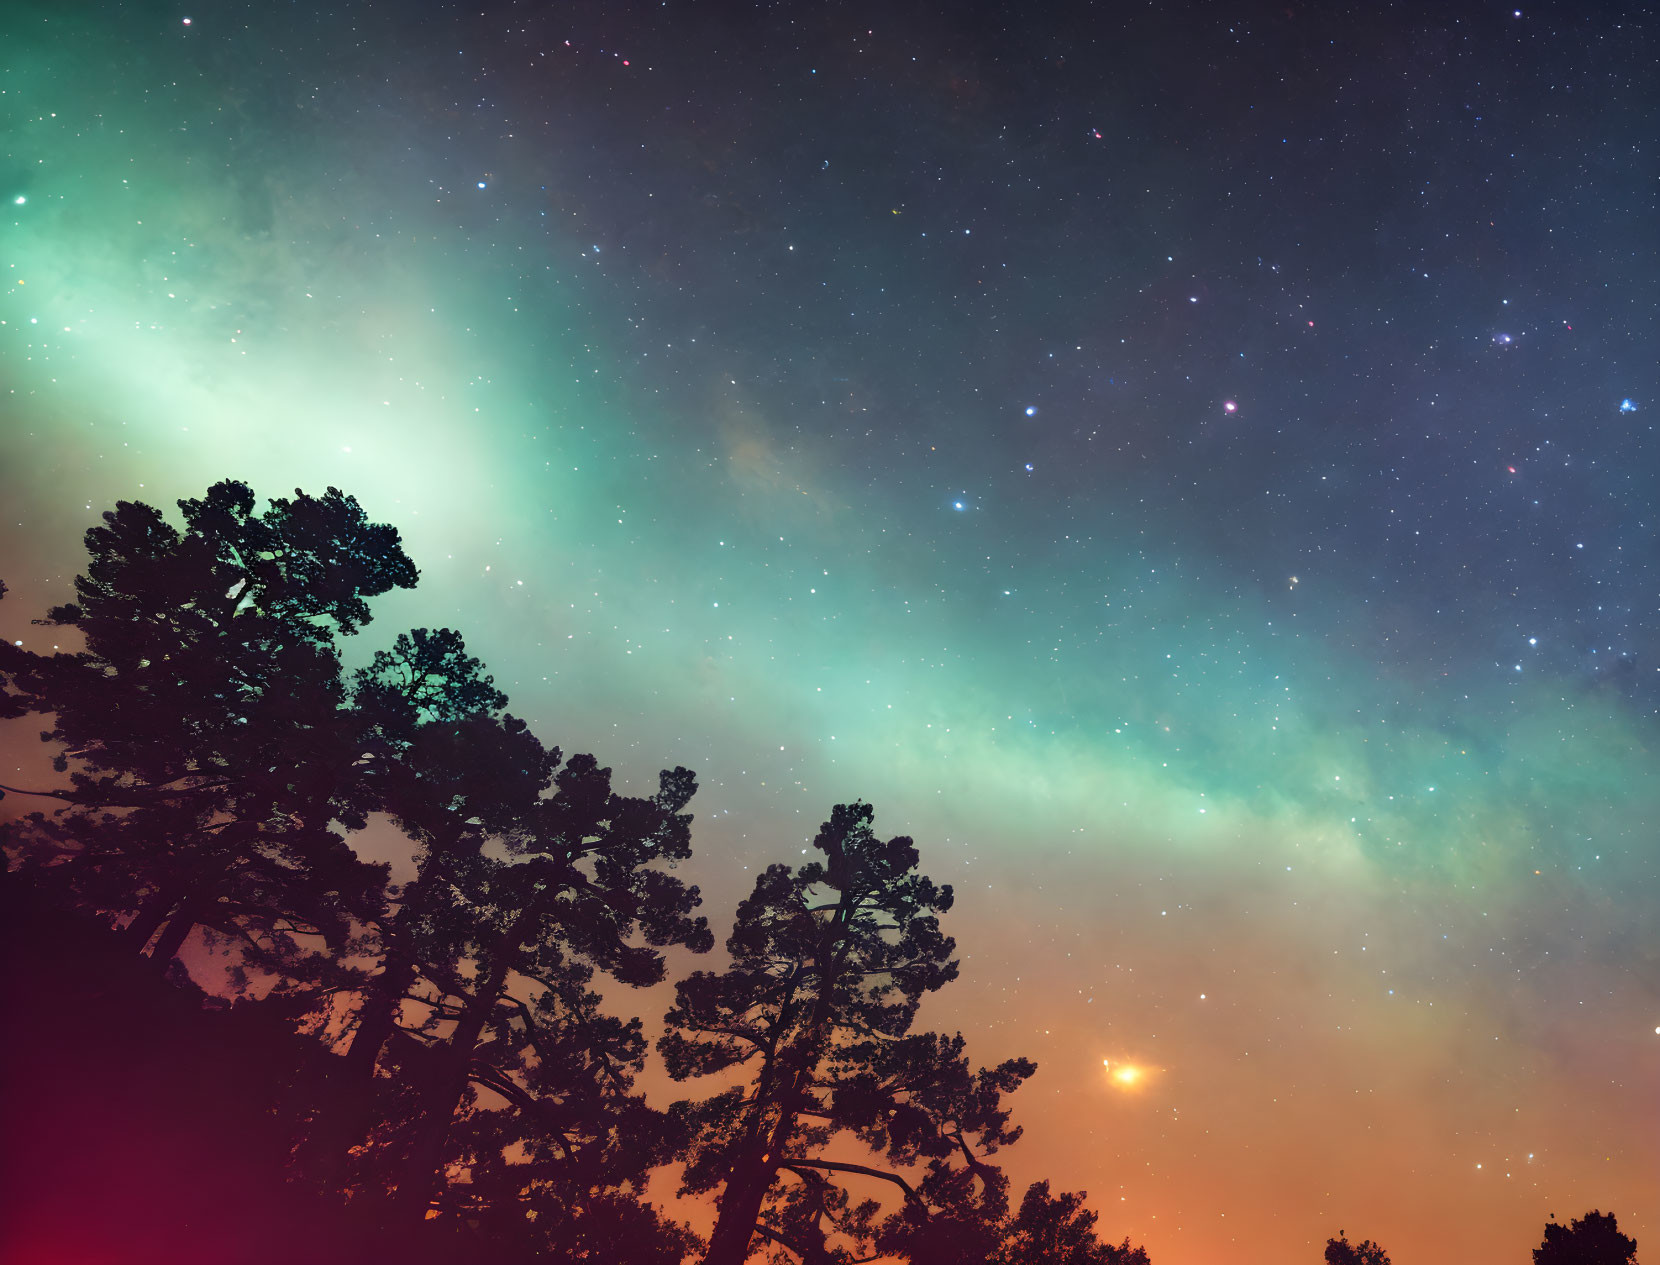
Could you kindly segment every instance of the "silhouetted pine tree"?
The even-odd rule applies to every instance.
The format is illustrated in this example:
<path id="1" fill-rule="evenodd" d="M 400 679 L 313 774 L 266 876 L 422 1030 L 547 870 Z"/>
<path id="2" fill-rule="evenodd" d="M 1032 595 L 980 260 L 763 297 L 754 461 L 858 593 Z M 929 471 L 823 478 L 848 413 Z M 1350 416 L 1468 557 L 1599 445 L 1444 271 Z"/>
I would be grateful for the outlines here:
<path id="1" fill-rule="evenodd" d="M 77 903 L 124 919 L 131 944 L 164 968 L 198 925 L 259 946 L 275 960 L 296 951 L 295 935 L 342 941 L 353 919 L 373 914 L 385 870 L 358 862 L 339 830 L 362 827 L 365 807 L 353 774 L 335 640 L 369 622 L 368 598 L 417 580 L 394 528 L 369 522 L 356 501 L 331 488 L 323 498 L 278 499 L 256 515 L 254 493 L 242 483 L 222 482 L 199 500 L 180 501 L 186 528 L 181 532 L 148 504 L 121 502 L 87 533 L 88 569 L 75 583 L 78 602 L 52 609 L 46 623 L 79 633 L 85 650 L 43 656 L 9 644 L 0 650 L 0 671 L 11 714 L 33 710 L 53 717 L 43 739 L 61 746 L 54 765 L 70 775 L 70 789 L 43 793 L 66 806 L 24 833 L 25 859 Z"/>
<path id="2" fill-rule="evenodd" d="M 413 845 L 416 875 L 370 918 L 352 986 L 357 994 L 353 1027 L 344 1053 L 319 1087 L 298 1150 L 299 1169 L 310 1182 L 337 1190 L 349 1185 L 348 1157 L 380 1120 L 406 1117 L 411 1087 L 398 1081 L 376 1084 L 375 1073 L 384 1063 L 416 1067 L 439 1019 L 433 1007 L 457 969 L 470 922 L 449 896 L 457 869 L 481 853 L 487 841 L 508 831 L 549 786 L 561 755 L 544 748 L 521 720 L 500 713 L 506 699 L 454 631 L 417 629 L 398 638 L 355 675 L 349 700 L 355 752 L 354 771 L 368 803 L 391 818 Z M 407 1047 L 398 1052 L 388 1048 L 395 1036 Z"/>
<path id="3" fill-rule="evenodd" d="M 957 976 L 953 942 L 939 931 L 938 914 L 950 908 L 951 892 L 916 872 L 919 854 L 909 838 L 878 839 L 871 830 L 870 806 L 838 805 L 813 842 L 824 860 L 768 867 L 740 907 L 727 946 L 733 962 L 725 972 L 697 972 L 681 981 L 659 1047 L 675 1080 L 745 1068 L 747 1083 L 680 1110 L 694 1134 L 683 1181 L 685 1193 L 720 1190 L 719 1212 L 706 1257 L 706 1265 L 742 1265 L 757 1235 L 809 1262 L 830 1261 L 835 1235 L 865 1245 L 879 1236 L 886 1250 L 920 1253 L 923 1238 L 983 1254 L 1006 1209 L 1006 1180 L 984 1157 L 1019 1136 L 1001 1100 L 1036 1069 L 1019 1058 L 975 1073 L 964 1058 L 962 1039 L 909 1031 L 921 998 Z M 841 1183 L 849 1177 L 876 1178 L 899 1191 L 902 1209 L 879 1228 L 875 1199 L 854 1203 Z M 826 1154 L 830 1142 L 845 1135 L 876 1154 L 872 1163 Z"/>
<path id="4" fill-rule="evenodd" d="M 647 1137 L 653 1128 L 642 1103 L 628 1097 L 627 1071 L 640 1065 L 638 1020 L 624 1026 L 601 1016 L 585 986 L 594 968 L 636 987 L 659 982 L 664 971 L 661 949 L 674 944 L 705 952 L 713 942 L 703 918 L 692 915 L 700 896 L 664 868 L 690 856 L 688 803 L 696 789 L 695 776 L 684 768 L 662 772 L 656 797 L 623 797 L 611 791 L 610 772 L 588 755 L 575 756 L 554 777 L 556 795 L 539 800 L 505 837 L 506 859 L 479 853 L 458 866 L 449 888 L 457 964 L 438 1010 L 451 1025 L 434 1046 L 398 1185 L 398 1198 L 410 1216 L 424 1216 L 446 1165 L 451 1120 L 478 1083 L 520 1109 L 519 1127 L 528 1131 L 544 1117 L 552 1124 L 571 1111 L 572 1134 L 545 1139 L 558 1148 L 584 1132 L 589 1140 L 614 1138 L 600 1110 L 626 1111 Z M 644 1168 L 626 1174 L 629 1181 L 643 1178 Z"/>
<path id="5" fill-rule="evenodd" d="M 455 632 L 418 630 L 402 635 L 355 677 L 352 702 L 361 730 L 362 774 L 376 808 L 390 816 L 415 847 L 416 877 L 399 890 L 389 915 L 376 922 L 382 965 L 368 983 L 345 1059 L 348 1075 L 366 1082 L 396 1028 L 400 1008 L 421 981 L 423 965 L 439 965 L 447 974 L 455 960 L 454 946 L 468 928 L 447 897 L 458 867 L 479 856 L 487 839 L 507 833 L 550 785 L 561 752 L 544 748 L 521 720 L 500 713 L 507 701 Z"/>
<path id="6" fill-rule="evenodd" d="M 464 1169 L 467 1178 L 438 1193 L 438 1205 L 462 1220 L 482 1216 L 494 1227 L 517 1226 L 522 1245 L 567 1261 L 674 1262 L 702 1245 L 688 1231 L 658 1214 L 643 1202 L 649 1172 L 671 1161 L 684 1145 L 684 1134 L 669 1115 L 650 1108 L 632 1086 L 646 1047 L 638 1020 L 622 1021 L 600 1011 L 598 997 L 586 987 L 592 969 L 568 961 L 536 971 L 534 1000 L 523 1000 L 516 985 L 503 1000 L 519 1014 L 496 1023 L 475 1052 L 470 1075 L 474 1089 L 451 1129 L 449 1159 Z"/>
<path id="7" fill-rule="evenodd" d="M 293 1041 L 274 1062 L 247 1061 L 249 1106 L 279 1136 L 286 1121 L 311 1187 L 346 1189 L 348 1156 L 360 1165 L 356 1193 L 393 1198 L 404 1214 L 386 1243 L 493 1243 L 491 1260 L 553 1252 L 572 1260 L 679 1261 L 697 1240 L 638 1199 L 648 1174 L 684 1146 L 684 1126 L 632 1090 L 646 1048 L 639 1021 L 606 1016 L 590 983 L 598 972 L 634 986 L 660 981 L 666 946 L 711 947 L 696 891 L 667 871 L 689 854 L 690 771 L 664 772 L 654 797 L 613 794 L 609 771 L 585 754 L 565 764 L 519 721 L 455 632 L 408 632 L 345 684 L 334 641 L 368 621 L 366 598 L 416 578 L 392 528 L 367 523 L 357 503 L 339 493 L 276 501 L 261 515 L 245 485 L 226 482 L 185 503 L 183 532 L 149 506 L 122 502 L 87 537 L 91 561 L 73 604 L 53 610 L 49 621 L 83 637 L 85 650 L 42 656 L 11 645 L 0 651 L 0 715 L 50 714 L 69 788 L 34 791 L 62 807 L 5 827 L 0 841 L 31 873 L 7 876 L 7 898 L 43 906 L 42 895 L 103 914 L 124 929 L 106 938 L 164 967 L 196 928 L 237 941 L 232 977 L 260 973 L 279 987 L 256 1005 L 263 1022 L 339 1032 L 321 1018 L 354 1019 L 343 1056 Z M 359 863 L 343 836 L 385 813 L 416 845 L 416 877 L 386 899 L 384 867 Z M 432 1237 L 423 1219 L 435 1198 L 446 1216 Z M 358 1203 L 340 1224 L 369 1225 Z M 179 989 L 180 1016 L 202 1000 Z"/>
<path id="8" fill-rule="evenodd" d="M 500 711 L 507 701 L 454 632 L 416 630 L 376 657 L 354 682 L 353 709 L 363 728 L 361 771 L 373 800 L 415 844 L 416 873 L 372 924 L 373 958 L 352 1033 L 301 1148 L 301 1167 L 313 1182 L 377 1197 L 394 1193 L 406 1222 L 424 1216 L 436 1194 L 447 1209 L 478 1199 L 477 1188 L 449 1188 L 443 1178 L 461 1145 L 449 1138 L 457 1113 L 471 1117 L 477 1088 L 505 1102 L 521 1148 L 535 1149 L 538 1128 L 558 1123 L 562 1095 L 575 1110 L 566 1141 L 583 1135 L 591 1159 L 617 1131 L 606 1110 L 630 1121 L 641 1162 L 625 1172 L 634 1181 L 665 1158 L 662 1147 L 644 1145 L 664 1124 L 627 1093 L 628 1075 L 639 1065 L 639 1029 L 573 1003 L 596 968 L 627 984 L 656 983 L 663 971 L 660 948 L 676 943 L 705 951 L 712 941 L 703 919 L 691 916 L 699 896 L 663 868 L 689 855 L 689 817 L 681 813 L 696 787 L 687 769 L 664 774 L 658 796 L 643 800 L 611 794 L 610 773 L 584 754 L 560 768 L 560 751 L 543 747 L 522 721 Z M 577 1082 L 555 1086 L 540 1062 L 547 1052 L 579 1050 L 586 1079 L 601 1078 L 604 1094 Z M 470 1156 L 482 1164 L 474 1128 Z"/>

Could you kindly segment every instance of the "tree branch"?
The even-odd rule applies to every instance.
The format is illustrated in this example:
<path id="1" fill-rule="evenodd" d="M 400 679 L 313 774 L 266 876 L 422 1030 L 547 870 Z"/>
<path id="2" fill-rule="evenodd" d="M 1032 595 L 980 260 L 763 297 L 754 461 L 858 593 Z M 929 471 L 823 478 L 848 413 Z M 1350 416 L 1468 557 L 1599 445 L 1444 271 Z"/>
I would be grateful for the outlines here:
<path id="1" fill-rule="evenodd" d="M 48 797 L 75 803 L 76 797 L 73 792 L 49 791 L 32 790 L 0 784 L 0 793 L 15 794 L 38 797 Z"/>
<path id="2" fill-rule="evenodd" d="M 928 1210 L 926 1203 L 914 1188 L 903 1178 L 897 1174 L 863 1165 L 832 1161 L 786 1157 L 780 1162 L 782 1167 L 798 1171 L 803 1168 L 813 1168 L 862 1175 L 887 1181 L 900 1187 L 908 1201 L 926 1214 Z"/>
<path id="3" fill-rule="evenodd" d="M 781 1232 L 761 1221 L 756 1221 L 754 1228 L 755 1232 L 790 1251 L 803 1261 L 806 1259 L 806 1254 L 801 1248 L 784 1236 Z"/>
<path id="4" fill-rule="evenodd" d="M 986 1185 L 990 1186 L 998 1174 L 997 1170 L 986 1164 L 973 1153 L 959 1127 L 947 1136 L 955 1142 L 963 1155 L 968 1166 Z"/>
<path id="5" fill-rule="evenodd" d="M 536 1106 L 537 1100 L 497 1069 L 472 1060 L 469 1067 L 468 1076 L 474 1083 L 484 1086 L 525 1110 L 531 1110 Z"/>

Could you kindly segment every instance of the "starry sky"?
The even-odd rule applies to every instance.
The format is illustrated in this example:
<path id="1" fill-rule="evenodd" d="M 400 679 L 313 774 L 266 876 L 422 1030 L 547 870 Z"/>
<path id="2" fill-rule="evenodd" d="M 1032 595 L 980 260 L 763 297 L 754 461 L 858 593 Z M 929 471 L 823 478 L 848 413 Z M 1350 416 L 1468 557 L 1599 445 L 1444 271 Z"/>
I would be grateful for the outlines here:
<path id="1" fill-rule="evenodd" d="M 1611 1207 L 1642 1245 L 1660 1235 L 1660 869 L 1658 456 L 1660 243 L 1656 18 L 1639 5 L 802 4 L 17 3 L 0 18 L 0 564 L 3 635 L 46 649 L 29 618 L 67 597 L 85 528 L 118 497 L 170 503 L 232 476 L 268 495 L 338 485 L 402 531 L 423 583 L 382 602 L 354 657 L 409 625 L 456 625 L 548 742 L 595 752 L 635 786 L 676 762 L 699 770 L 694 877 L 720 925 L 762 864 L 795 859 L 833 802 L 870 799 L 882 832 L 914 834 L 932 876 L 955 884 L 963 979 L 930 1001 L 924 1022 L 963 1029 L 980 1061 L 1033 1056 L 1010 1174 L 1088 1190 L 1106 1235 L 1145 1243 L 1157 1265 L 1313 1261 L 1339 1228 L 1382 1241 L 1401 1265 L 1525 1259 L 1546 1217 Z M 41 764 L 31 733 L 0 748 L 20 778 Z M 656 1016 L 666 996 L 619 1000 Z"/>

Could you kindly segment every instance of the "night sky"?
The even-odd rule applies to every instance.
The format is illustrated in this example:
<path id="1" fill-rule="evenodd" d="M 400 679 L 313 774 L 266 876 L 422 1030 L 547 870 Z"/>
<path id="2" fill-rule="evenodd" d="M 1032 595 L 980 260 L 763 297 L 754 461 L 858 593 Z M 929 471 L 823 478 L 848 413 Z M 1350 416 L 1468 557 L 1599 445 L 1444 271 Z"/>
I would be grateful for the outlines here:
<path id="1" fill-rule="evenodd" d="M 1027 1138 L 1007 1155 L 1012 1177 L 1089 1190 L 1104 1236 L 1144 1242 L 1157 1265 L 1314 1261 L 1337 1230 L 1382 1241 L 1400 1265 L 1526 1260 L 1546 1218 L 1611 1208 L 1648 1253 L 1660 1238 L 1659 509 L 1660 31 L 1641 5 L 1035 4 L 298 4 L 200 4 L 8 4 L 0 21 L 0 578 L 0 633 L 43 650 L 53 635 L 27 622 L 69 595 L 85 528 L 119 497 L 166 505 L 231 476 L 267 495 L 340 486 L 403 531 L 421 587 L 380 601 L 354 662 L 407 626 L 458 626 L 546 741 L 595 753 L 637 788 L 677 762 L 699 771 L 692 876 L 719 926 L 764 863 L 795 860 L 834 802 L 871 800 L 881 833 L 914 835 L 927 873 L 955 885 L 963 978 L 927 1004 L 924 1024 L 963 1030 L 979 1063 L 1026 1053 L 1041 1070 L 1013 1101 Z M 32 732 L 6 736 L 15 779 L 43 767 Z M 615 999 L 655 1020 L 661 991 Z"/>

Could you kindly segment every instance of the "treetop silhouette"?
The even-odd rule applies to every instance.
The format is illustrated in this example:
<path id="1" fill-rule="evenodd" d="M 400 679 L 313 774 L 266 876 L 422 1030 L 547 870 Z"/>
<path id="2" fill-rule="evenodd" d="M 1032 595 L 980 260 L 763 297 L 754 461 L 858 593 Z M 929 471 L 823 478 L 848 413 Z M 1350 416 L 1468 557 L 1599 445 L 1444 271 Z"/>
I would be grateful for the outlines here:
<path id="1" fill-rule="evenodd" d="M 1028 1265 L 1039 1262 L 1043 1265 L 1149 1265 L 1145 1249 L 1131 1246 L 1127 1239 L 1120 1244 L 1102 1243 L 1094 1230 L 1099 1215 L 1083 1206 L 1086 1192 L 1065 1192 L 1051 1197 L 1049 1181 L 1034 1182 L 1025 1193 L 1017 1213 L 1003 1229 L 1001 1240 L 987 1261 L 987 1265 Z"/>
<path id="2" fill-rule="evenodd" d="M 1350 1244 L 1344 1232 L 1340 1230 L 1339 1236 L 1328 1240 L 1325 1248 L 1324 1259 L 1327 1265 L 1390 1265 L 1389 1256 L 1382 1246 L 1369 1240 L 1364 1240 L 1356 1244 Z"/>
<path id="3" fill-rule="evenodd" d="M 683 1179 L 687 1193 L 720 1189 L 719 1213 L 706 1258 L 707 1265 L 740 1265 L 758 1234 L 808 1260 L 828 1260 L 833 1237 L 917 1256 L 925 1224 L 938 1243 L 953 1219 L 980 1226 L 1000 1220 L 1006 1205 L 1006 1180 L 984 1157 L 1019 1137 L 1001 1100 L 1036 1069 L 1026 1060 L 1011 1060 L 993 1069 L 969 1070 L 961 1037 L 910 1033 L 920 999 L 957 977 L 953 941 L 940 931 L 938 915 L 951 907 L 951 890 L 917 873 L 918 853 L 909 837 L 882 840 L 870 829 L 874 810 L 867 804 L 837 805 L 812 842 L 823 858 L 798 867 L 770 865 L 741 904 L 727 947 L 733 961 L 727 971 L 694 973 L 680 982 L 659 1048 L 676 1080 L 747 1067 L 749 1083 L 680 1109 L 694 1135 Z M 883 1179 L 902 1193 L 902 1210 L 877 1227 L 875 1199 L 853 1203 L 840 1183 L 850 1176 Z M 845 1133 L 881 1158 L 886 1168 L 827 1156 L 825 1147 Z M 922 1164 L 915 1179 L 898 1171 Z"/>
<path id="4" fill-rule="evenodd" d="M 51 817 L 35 814 L 26 854 L 85 906 L 130 914 L 127 929 L 136 950 L 158 934 L 151 959 L 164 968 L 197 925 L 282 955 L 296 932 L 340 940 L 352 920 L 370 915 L 384 881 L 383 869 L 358 862 L 334 824 L 360 827 L 364 812 L 350 772 L 321 755 L 348 746 L 334 637 L 353 632 L 370 619 L 366 599 L 417 579 L 393 527 L 369 522 L 356 500 L 338 492 L 276 500 L 260 515 L 247 485 L 223 481 L 200 499 L 179 502 L 187 527 L 181 532 L 148 504 L 120 501 L 86 537 L 90 563 L 74 583 L 78 601 L 51 609 L 46 624 L 77 630 L 86 648 L 43 656 L 12 645 L 0 651 L 8 711 L 51 714 L 43 740 L 60 746 L 53 766 L 69 775 L 70 789 L 34 792 L 69 806 Z"/>
<path id="5" fill-rule="evenodd" d="M 1545 1225 L 1542 1245 L 1533 1251 L 1534 1265 L 1630 1265 L 1634 1262 L 1637 1245 L 1635 1240 L 1620 1232 L 1615 1214 L 1594 1210 L 1564 1226 L 1553 1219 Z"/>

